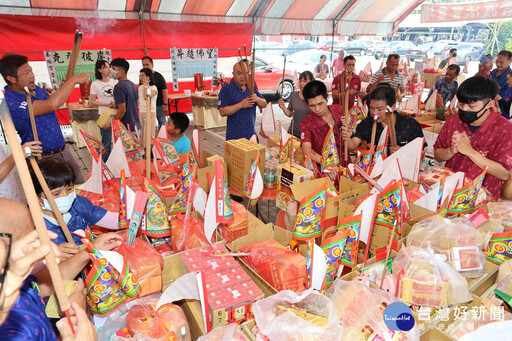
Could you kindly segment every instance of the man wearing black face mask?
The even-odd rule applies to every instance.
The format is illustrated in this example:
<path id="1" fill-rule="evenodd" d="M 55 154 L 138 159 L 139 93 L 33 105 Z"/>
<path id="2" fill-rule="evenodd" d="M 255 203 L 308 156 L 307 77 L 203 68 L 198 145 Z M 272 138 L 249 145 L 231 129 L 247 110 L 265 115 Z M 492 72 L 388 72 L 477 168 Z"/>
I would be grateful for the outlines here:
<path id="1" fill-rule="evenodd" d="M 491 103 L 498 93 L 498 85 L 492 80 L 479 76 L 475 76 L 463 82 L 457 92 L 459 115 L 453 115 L 447 120 L 440 133 L 434 146 L 435 152 L 435 159 L 440 162 L 446 161 L 446 167 L 452 170 L 465 172 L 469 178 L 474 179 L 481 173 L 486 164 L 489 168 L 483 183 L 495 198 L 499 197 L 501 185 L 508 177 L 509 171 L 512 167 L 512 123 L 496 113 Z"/>

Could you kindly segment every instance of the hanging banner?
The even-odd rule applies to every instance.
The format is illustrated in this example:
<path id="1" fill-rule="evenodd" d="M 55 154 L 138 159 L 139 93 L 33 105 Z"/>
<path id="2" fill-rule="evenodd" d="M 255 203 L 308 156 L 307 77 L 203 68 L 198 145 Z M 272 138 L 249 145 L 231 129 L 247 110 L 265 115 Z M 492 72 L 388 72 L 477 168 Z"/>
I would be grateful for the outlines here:
<path id="1" fill-rule="evenodd" d="M 173 81 L 173 91 L 179 91 L 178 80 L 181 78 L 192 78 L 196 74 L 203 74 L 204 77 L 216 77 L 217 73 L 218 57 L 218 48 L 170 48 L 171 60 L 171 66 Z"/>
<path id="2" fill-rule="evenodd" d="M 489 2 L 481 2 L 458 4 L 441 4 L 437 5 L 425 4 L 421 5 L 421 23 L 447 22 L 456 21 L 467 21 L 493 19 L 508 19 L 512 17 L 512 1 L 491 1 Z"/>
<path id="3" fill-rule="evenodd" d="M 60 82 L 65 76 L 70 61 L 71 51 L 45 51 L 44 54 L 50 78 L 52 88 L 57 89 Z M 104 50 L 80 50 L 80 52 L 75 70 L 75 75 L 91 72 L 95 72 L 95 64 L 97 60 L 103 59 L 110 63 L 112 59 L 111 50 L 102 49 Z M 94 75 L 89 76 L 92 82 L 95 80 Z"/>

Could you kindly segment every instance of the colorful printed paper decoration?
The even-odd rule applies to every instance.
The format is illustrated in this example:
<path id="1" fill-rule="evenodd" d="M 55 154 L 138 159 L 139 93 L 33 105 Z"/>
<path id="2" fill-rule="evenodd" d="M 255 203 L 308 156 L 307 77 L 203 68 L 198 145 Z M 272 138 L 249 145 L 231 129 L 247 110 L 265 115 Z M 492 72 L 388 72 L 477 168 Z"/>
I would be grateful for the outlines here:
<path id="1" fill-rule="evenodd" d="M 279 162 L 280 164 L 288 162 L 289 154 L 289 144 L 288 142 L 289 138 L 288 134 L 284 128 L 283 129 L 282 125 L 280 121 L 280 141 L 279 158 Z"/>
<path id="2" fill-rule="evenodd" d="M 179 161 L 179 157 L 174 147 L 173 143 L 170 139 L 160 138 L 153 138 L 153 142 L 158 153 L 162 158 L 165 164 L 173 164 Z"/>
<path id="3" fill-rule="evenodd" d="M 128 227 L 127 224 L 128 219 L 127 216 L 127 201 L 126 186 L 126 182 L 125 169 L 121 170 L 120 185 L 120 193 L 119 210 L 119 214 L 118 223 L 119 229 L 123 229 Z"/>
<path id="4" fill-rule="evenodd" d="M 144 148 L 141 142 L 133 136 L 119 120 L 112 119 L 112 133 L 116 142 L 118 138 L 122 138 L 121 139 L 126 155 L 134 155 L 144 150 Z"/>
<path id="5" fill-rule="evenodd" d="M 402 209 L 401 186 L 401 181 L 397 181 L 393 180 L 393 181 L 389 183 L 387 187 L 381 192 L 377 202 L 377 205 L 375 219 L 375 223 L 387 226 L 392 229 L 395 224 L 395 220 L 398 222 L 397 212 L 397 208 L 400 207 L 400 221 L 404 220 Z M 401 225 L 399 226 L 397 225 L 396 229 L 399 234 L 401 234 Z"/>
<path id="6" fill-rule="evenodd" d="M 167 217 L 167 211 L 165 203 L 155 186 L 151 181 L 146 178 L 145 177 L 144 182 L 145 189 L 149 196 L 147 201 L 146 212 L 147 219 L 146 230 L 141 232 L 149 236 L 157 238 L 162 237 L 170 236 L 170 229 Z"/>
<path id="7" fill-rule="evenodd" d="M 325 138 L 322 150 L 322 162 L 321 164 L 322 168 L 322 172 L 332 172 L 334 167 L 337 167 L 340 161 L 339 158 L 335 138 L 332 127 L 331 127 L 328 133 Z"/>
<path id="8" fill-rule="evenodd" d="M 453 196 L 449 207 L 448 212 L 452 214 L 461 214 L 468 213 L 474 210 L 476 201 L 488 168 L 489 167 L 485 166 L 482 173 L 478 177 L 474 179 L 472 183 L 456 191 Z"/>
<path id="9" fill-rule="evenodd" d="M 170 208 L 169 215 L 175 215 L 181 212 L 185 212 L 187 205 L 187 199 L 190 194 L 189 190 L 192 184 L 195 179 L 195 172 L 196 168 L 194 166 L 189 174 L 188 174 L 183 182 L 181 187 L 173 203 Z"/>
<path id="10" fill-rule="evenodd" d="M 336 233 L 335 235 L 324 240 L 321 247 L 324 251 L 327 257 L 327 271 L 324 285 L 322 289 L 328 289 L 333 283 L 336 276 L 345 245 L 349 231 L 346 229 L 344 233 L 340 232 Z"/>
<path id="11" fill-rule="evenodd" d="M 323 182 L 317 189 L 301 200 L 299 209 L 297 215 L 295 227 L 293 234 L 297 239 L 305 240 L 320 235 L 323 231 L 323 224 L 325 216 L 326 190 L 326 182 Z"/>
<path id="12" fill-rule="evenodd" d="M 95 160 L 97 163 L 98 161 L 100 156 L 105 153 L 105 150 L 104 146 L 101 141 L 90 135 L 81 130 L 79 130 L 82 136 L 83 140 L 84 140 L 89 151 Z"/>
<path id="13" fill-rule="evenodd" d="M 512 231 L 508 231 L 510 232 L 497 233 L 492 236 L 488 245 L 484 251 L 487 260 L 491 262 L 499 265 L 507 260 L 512 259 Z"/>
<path id="14" fill-rule="evenodd" d="M 259 169 L 260 156 L 258 152 L 253 160 L 251 164 L 251 170 L 248 175 L 248 179 L 245 184 L 243 194 L 247 195 L 250 199 L 250 203 L 252 206 L 256 205 L 257 201 L 262 192 L 263 188 L 263 183 L 261 177 L 261 173 Z"/>
<path id="15" fill-rule="evenodd" d="M 355 216 L 344 219 L 338 222 L 338 226 L 337 229 L 342 236 L 346 236 L 346 240 L 342 255 L 340 260 L 341 264 L 345 265 L 353 269 L 357 264 L 357 259 L 359 244 L 360 229 L 361 223 L 362 214 L 360 214 Z"/>
<path id="16" fill-rule="evenodd" d="M 303 166 L 305 166 L 303 167 L 309 170 L 313 173 L 313 179 L 322 177 L 321 176 L 320 171 L 319 171 L 316 163 L 312 161 L 312 160 L 309 154 L 305 157 Z"/>

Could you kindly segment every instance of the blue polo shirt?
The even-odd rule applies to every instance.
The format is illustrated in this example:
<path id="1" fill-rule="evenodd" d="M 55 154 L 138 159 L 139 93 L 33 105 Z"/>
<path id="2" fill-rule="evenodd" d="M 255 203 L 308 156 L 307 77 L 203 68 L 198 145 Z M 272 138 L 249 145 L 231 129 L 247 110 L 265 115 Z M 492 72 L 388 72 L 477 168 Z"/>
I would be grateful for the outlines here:
<path id="1" fill-rule="evenodd" d="M 23 144 L 34 140 L 25 94 L 16 92 L 9 89 L 8 86 L 5 86 L 5 98 L 12 117 L 13 122 Z M 38 137 L 42 144 L 42 148 L 44 152 L 49 152 L 57 150 L 63 147 L 65 142 L 56 114 L 53 110 L 52 112 L 35 117 L 35 120 Z M 48 99 L 47 93 L 37 85 L 34 91 L 35 96 L 31 96 L 32 103 L 38 100 L 44 100 Z"/>
<path id="2" fill-rule="evenodd" d="M 227 118 L 226 140 L 243 138 L 250 139 L 255 134 L 256 103 L 251 108 L 244 108 L 229 116 Z M 222 88 L 219 94 L 219 101 L 218 108 L 235 105 L 251 95 L 246 87 L 245 91 L 231 80 L 230 83 Z M 255 87 L 254 91 L 258 97 L 263 98 L 263 97 Z"/>
<path id="3" fill-rule="evenodd" d="M 509 66 L 500 76 L 496 76 L 498 71 L 497 69 L 492 70 L 490 74 L 489 78 L 496 81 L 499 85 L 500 89 L 498 93 L 502 98 L 505 92 L 508 87 L 507 82 L 507 76 L 511 69 Z"/>

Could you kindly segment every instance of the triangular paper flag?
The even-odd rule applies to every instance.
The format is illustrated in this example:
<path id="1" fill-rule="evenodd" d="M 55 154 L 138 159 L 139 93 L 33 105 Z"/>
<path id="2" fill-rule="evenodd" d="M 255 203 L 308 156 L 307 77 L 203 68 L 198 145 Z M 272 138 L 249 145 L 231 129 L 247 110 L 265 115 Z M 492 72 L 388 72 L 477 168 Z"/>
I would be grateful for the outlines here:
<path id="1" fill-rule="evenodd" d="M 216 197 L 215 182 L 215 178 L 214 178 L 211 185 L 206 204 L 204 215 L 204 223 L 205 235 L 208 241 L 211 242 L 214 233 L 216 229 L 218 224 L 216 216 Z"/>
<path id="2" fill-rule="evenodd" d="M 489 167 L 485 166 L 482 172 L 478 177 L 474 179 L 472 183 L 456 191 L 453 196 L 450 205 L 448 209 L 449 213 L 456 214 L 463 214 L 472 212 L 475 208 L 476 201 L 488 168 Z"/>
<path id="3" fill-rule="evenodd" d="M 121 170 L 124 169 L 126 177 L 131 177 L 131 173 L 130 170 L 124 149 L 121 139 L 117 139 L 117 140 L 113 147 L 106 164 L 112 173 L 116 178 L 120 177 Z"/>
<path id="4" fill-rule="evenodd" d="M 202 169 L 202 165 L 200 157 L 200 135 L 199 130 L 195 129 L 193 131 L 191 145 L 191 150 L 195 160 L 200 169 L 201 167 Z"/>
<path id="5" fill-rule="evenodd" d="M 101 159 L 97 161 L 92 160 L 92 164 L 91 175 L 87 181 L 78 187 L 81 190 L 87 191 L 93 193 L 103 195 L 102 169 L 100 162 Z"/>
<path id="6" fill-rule="evenodd" d="M 355 216 L 346 218 L 338 222 L 338 226 L 337 228 L 340 233 L 348 235 L 347 238 L 341 259 L 341 264 L 346 265 L 351 268 L 354 268 L 357 264 L 357 259 L 359 243 L 360 229 L 362 215 L 355 215 Z"/>
<path id="7" fill-rule="evenodd" d="M 395 160 L 390 162 L 383 172 L 377 183 L 382 189 L 386 188 L 392 181 L 400 181 L 402 185 L 402 197 L 406 199 L 406 191 L 403 182 L 402 174 L 400 166 L 398 159 L 393 159 Z M 409 210 L 409 206 L 407 201 L 404 201 L 404 208 L 407 213 Z M 380 192 L 374 188 L 371 192 L 371 194 Z"/>
<path id="8" fill-rule="evenodd" d="M 347 237 L 348 231 L 345 235 L 340 232 L 336 233 L 334 236 L 324 239 L 321 247 L 324 251 L 327 257 L 327 270 L 325 278 L 325 282 L 322 289 L 328 289 L 332 284 L 336 276 Z"/>
<path id="9" fill-rule="evenodd" d="M 167 217 L 167 210 L 165 202 L 154 184 L 146 178 L 144 178 L 144 183 L 145 189 L 149 196 L 148 197 L 146 208 L 146 217 L 147 219 L 146 230 L 142 232 L 148 236 L 157 238 L 169 236 L 171 235 L 169 224 Z"/>
<path id="10" fill-rule="evenodd" d="M 195 178 L 195 168 L 194 166 L 183 182 L 177 195 L 170 209 L 169 213 L 171 216 L 179 213 L 183 213 L 186 211 L 187 207 L 188 196 L 190 195 L 189 191 L 193 182 Z"/>
<path id="11" fill-rule="evenodd" d="M 378 171 L 376 170 L 377 164 L 371 174 L 373 178 L 381 175 L 383 170 L 390 166 L 391 163 L 396 159 L 398 159 L 403 178 L 409 180 L 419 183 L 420 166 L 424 143 L 424 138 L 419 137 L 399 149 L 394 153 L 387 157 L 382 163 L 382 167 L 378 167 Z"/>
<path id="12" fill-rule="evenodd" d="M 436 104 L 438 91 L 439 90 L 435 89 L 432 94 L 428 99 L 425 105 L 425 111 L 430 112 L 432 112 L 436 110 Z"/>
<path id="13" fill-rule="evenodd" d="M 401 190 L 401 181 L 393 181 L 380 193 L 377 202 L 375 219 L 375 223 L 390 227 L 391 228 L 395 227 L 400 235 L 401 233 L 401 223 L 404 219 L 402 208 L 404 199 L 402 199 Z M 400 216 L 397 214 L 400 213 Z"/>
<path id="14" fill-rule="evenodd" d="M 114 140 L 121 139 L 126 155 L 134 155 L 142 151 L 143 147 L 142 143 L 133 136 L 119 120 L 114 120 L 113 118 L 112 123 L 112 132 Z"/>
<path id="15" fill-rule="evenodd" d="M 260 129 L 260 135 L 264 138 L 269 138 L 270 131 L 271 132 L 277 131 L 276 130 L 275 121 L 272 102 L 269 102 L 267 106 L 265 108 L 262 113 Z"/>
<path id="16" fill-rule="evenodd" d="M 360 231 L 359 240 L 366 245 L 365 255 L 363 259 L 363 263 L 367 261 L 369 251 L 371 234 L 373 229 L 374 218 L 378 195 L 379 194 L 375 193 L 366 198 L 356 209 L 353 216 L 361 215 L 360 224 Z"/>
<path id="17" fill-rule="evenodd" d="M 317 290 L 321 290 L 325 280 L 327 269 L 327 257 L 323 250 L 317 244 L 313 244 L 313 256 L 311 261 L 313 265 L 312 274 L 312 283 L 311 287 Z"/>
<path id="18" fill-rule="evenodd" d="M 153 142 L 158 154 L 161 156 L 164 161 L 165 164 L 173 164 L 179 161 L 179 157 L 174 147 L 173 142 L 169 139 L 159 138 L 155 138 L 154 137 Z"/>
<path id="19" fill-rule="evenodd" d="M 89 151 L 96 161 L 98 160 L 99 156 L 105 153 L 105 149 L 101 141 L 90 135 L 81 130 L 79 130 L 84 141 Z M 94 150 L 95 153 L 91 152 Z"/>
<path id="20" fill-rule="evenodd" d="M 193 198 L 193 206 L 196 211 L 203 217 L 204 217 L 206 204 L 207 200 L 207 196 L 206 192 L 200 187 L 198 186 L 197 185 L 195 194 Z"/>
<path id="21" fill-rule="evenodd" d="M 251 171 L 249 172 L 247 181 L 245 183 L 243 194 L 248 195 L 251 201 L 251 205 L 254 201 L 254 205 L 256 204 L 257 200 L 261 194 L 263 190 L 263 182 L 261 177 L 261 173 L 259 169 L 260 156 L 258 152 L 253 160 L 251 164 Z"/>
<path id="22" fill-rule="evenodd" d="M 284 128 L 283 129 L 282 124 L 280 121 L 280 140 L 279 159 L 279 163 L 284 163 L 288 162 L 289 154 L 289 146 L 288 142 L 289 138 L 288 134 Z"/>
<path id="23" fill-rule="evenodd" d="M 329 131 L 324 140 L 322 151 L 322 172 L 332 172 L 334 167 L 337 167 L 340 161 L 338 156 L 337 147 L 333 130 L 332 126 Z"/>

